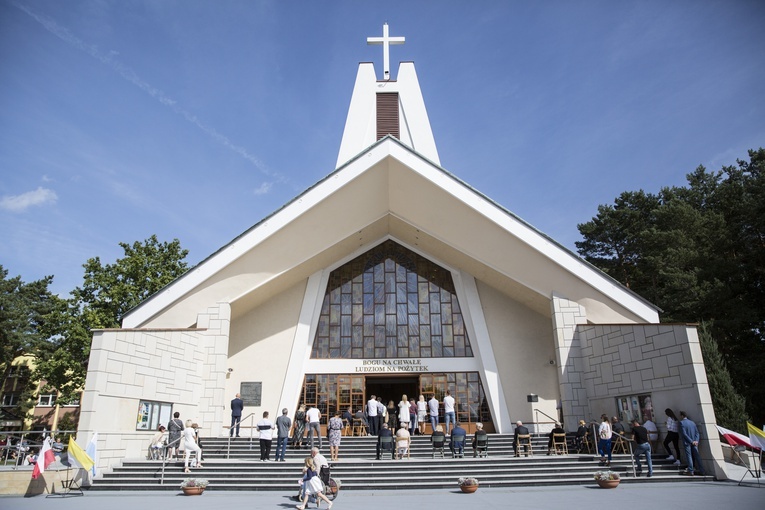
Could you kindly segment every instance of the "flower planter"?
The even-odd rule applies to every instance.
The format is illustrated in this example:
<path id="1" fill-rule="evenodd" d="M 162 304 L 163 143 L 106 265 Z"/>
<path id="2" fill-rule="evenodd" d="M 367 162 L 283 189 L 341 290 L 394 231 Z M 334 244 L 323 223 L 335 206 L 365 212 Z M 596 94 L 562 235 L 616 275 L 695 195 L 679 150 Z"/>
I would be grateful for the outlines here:
<path id="1" fill-rule="evenodd" d="M 616 479 L 618 480 L 597 480 L 597 484 L 598 484 L 600 488 L 612 489 L 617 487 L 619 485 L 620 481 L 620 480 Z"/>
<path id="2" fill-rule="evenodd" d="M 182 489 L 185 495 L 189 496 L 194 495 L 200 495 L 206 490 L 202 487 L 194 486 L 191 487 L 183 487 Z"/>
<path id="3" fill-rule="evenodd" d="M 479 486 L 477 485 L 460 485 L 460 489 L 465 493 L 475 493 Z"/>

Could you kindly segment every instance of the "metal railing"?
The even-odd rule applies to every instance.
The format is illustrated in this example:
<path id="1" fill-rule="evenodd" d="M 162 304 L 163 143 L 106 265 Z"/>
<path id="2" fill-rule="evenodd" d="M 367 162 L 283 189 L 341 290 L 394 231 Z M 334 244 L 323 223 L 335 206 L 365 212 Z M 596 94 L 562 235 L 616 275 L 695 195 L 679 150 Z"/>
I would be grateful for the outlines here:
<path id="1" fill-rule="evenodd" d="M 171 442 L 166 445 L 162 461 L 161 473 L 160 478 L 160 485 L 164 485 L 165 468 L 169 455 L 170 450 L 173 449 L 177 450 L 177 446 L 183 438 L 183 435 L 177 439 Z"/>
<path id="2" fill-rule="evenodd" d="M 542 434 L 542 432 L 540 432 L 539 427 L 540 424 L 548 424 L 552 423 L 553 424 L 558 422 L 558 420 L 548 415 L 544 412 L 538 409 L 534 409 L 535 415 L 535 420 L 533 423 L 534 427 L 536 430 L 536 434 L 539 438 Z M 550 422 L 543 422 L 539 421 L 539 413 L 551 420 Z"/>
<path id="3" fill-rule="evenodd" d="M 227 428 L 228 433 L 228 437 L 226 453 L 226 460 L 230 459 L 230 449 L 233 429 L 238 426 L 242 429 L 241 424 L 248 419 L 250 420 L 250 426 L 244 428 L 249 428 L 250 432 L 249 443 L 249 449 L 252 450 L 254 446 L 253 445 L 253 435 L 254 425 L 255 413 L 251 413 L 241 420 L 238 425 L 234 425 Z"/>
<path id="4" fill-rule="evenodd" d="M 171 449 L 179 450 L 180 441 L 184 439 L 182 435 L 181 437 L 165 446 L 165 453 L 163 456 L 160 477 L 160 485 L 164 485 L 164 479 L 166 464 L 170 456 L 169 453 Z M 249 419 L 250 423 L 250 427 L 243 427 L 250 429 L 249 448 L 251 451 L 253 448 L 253 434 L 255 413 L 251 413 L 241 420 L 239 424 L 240 428 L 242 423 Z M 226 448 L 226 460 L 230 459 L 231 435 L 232 430 L 238 425 L 235 425 L 224 429 L 228 431 L 229 435 Z"/>
<path id="5" fill-rule="evenodd" d="M 39 452 L 43 444 L 44 439 L 50 435 L 55 438 L 66 435 L 67 436 L 76 434 L 75 430 L 59 430 L 53 431 L 25 430 L 21 431 L 0 432 L 0 437 L 4 439 L 5 443 L 0 445 L 1 452 L 0 457 L 3 466 L 8 466 L 9 460 L 13 460 L 13 464 L 12 469 L 18 469 L 19 466 L 23 465 L 29 455 Z M 66 448 L 66 442 L 63 447 Z"/>

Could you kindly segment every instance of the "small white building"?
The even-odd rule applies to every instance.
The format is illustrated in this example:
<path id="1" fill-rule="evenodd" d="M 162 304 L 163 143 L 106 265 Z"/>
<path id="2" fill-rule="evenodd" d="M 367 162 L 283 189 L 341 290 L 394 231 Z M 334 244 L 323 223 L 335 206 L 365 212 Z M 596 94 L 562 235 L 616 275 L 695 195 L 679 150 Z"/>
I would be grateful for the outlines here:
<path id="1" fill-rule="evenodd" d="M 442 167 L 413 63 L 401 62 L 395 81 L 388 70 L 388 44 L 404 42 L 388 36 L 386 24 L 383 39 L 385 58 L 383 79 L 378 79 L 372 63 L 360 63 L 335 171 L 228 244 L 131 312 L 120 329 L 95 331 L 82 405 L 79 440 L 84 444 L 97 432 L 101 468 L 144 454 L 152 432 L 174 412 L 200 423 L 205 435 L 227 435 L 230 422 L 229 402 L 239 391 L 245 400 L 245 416 L 296 408 L 301 403 L 319 406 L 325 420 L 334 410 L 360 409 L 371 394 L 398 402 L 402 394 L 441 398 L 447 389 L 457 398 L 457 418 L 470 430 L 480 420 L 490 432 L 512 432 L 516 419 L 531 423 L 539 432 L 561 418 L 567 430 L 575 430 L 578 419 L 595 420 L 603 413 L 664 423 L 664 409 L 685 410 L 703 432 L 702 455 L 718 477 L 725 477 L 713 410 L 696 330 L 692 324 L 660 324 L 658 309 Z"/>

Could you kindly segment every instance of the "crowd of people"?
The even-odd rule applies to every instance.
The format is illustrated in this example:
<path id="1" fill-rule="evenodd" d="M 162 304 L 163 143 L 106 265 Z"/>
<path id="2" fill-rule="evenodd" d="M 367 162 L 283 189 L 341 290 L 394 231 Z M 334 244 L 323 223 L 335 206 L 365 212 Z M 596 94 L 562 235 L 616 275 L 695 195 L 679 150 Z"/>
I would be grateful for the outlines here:
<path id="1" fill-rule="evenodd" d="M 377 437 L 376 458 L 380 459 L 387 449 L 395 460 L 409 455 L 412 435 L 426 435 L 426 423 L 430 423 L 433 447 L 448 447 L 454 456 L 462 456 L 468 441 L 466 431 L 456 419 L 456 402 L 447 389 L 443 401 L 444 425 L 440 423 L 441 404 L 434 395 L 428 400 L 421 394 L 418 400 L 403 395 L 397 405 L 392 399 L 385 406 L 381 398 L 372 394 L 363 409 L 337 411 L 326 421 L 330 461 L 337 461 L 344 429 L 361 427 L 365 434 Z M 301 405 L 291 420 L 287 408 L 282 409 L 281 415 L 272 423 L 266 410 L 256 427 L 260 445 L 260 460 L 269 463 L 273 438 L 277 441 L 275 457 L 276 462 L 284 462 L 287 448 L 299 449 L 306 445 L 311 449 L 311 457 L 306 459 L 302 486 L 308 489 L 308 494 L 315 495 L 313 479 L 327 460 L 320 452 L 323 446 L 321 427 L 322 416 L 318 407 Z M 650 418 L 644 421 L 632 420 L 628 432 L 618 416 L 602 414 L 599 423 L 580 421 L 572 439 L 572 448 L 579 453 L 586 450 L 588 445 L 595 443 L 601 466 L 610 467 L 615 442 L 634 441 L 632 450 L 638 476 L 642 475 L 641 457 L 645 459 L 648 477 L 653 476 L 652 456 L 659 438 L 658 428 Z M 149 458 L 174 457 L 178 459 L 180 449 L 184 451 L 184 471 L 190 473 L 190 467 L 202 467 L 202 446 L 198 424 L 189 419 L 184 424 L 177 411 L 167 425 L 160 425 L 149 445 Z M 700 435 L 696 424 L 681 410 L 679 419 L 669 407 L 665 412 L 667 433 L 662 445 L 668 454 L 667 460 L 681 466 L 679 444 L 681 439 L 687 467 L 682 473 L 687 475 L 704 474 L 698 447 Z M 514 435 L 514 452 L 516 457 L 530 454 L 531 444 L 529 429 L 518 420 Z M 239 437 L 243 403 L 239 394 L 231 401 L 232 419 L 230 437 Z M 471 443 L 474 457 L 478 455 L 478 442 L 487 436 L 481 423 L 476 423 Z M 548 456 L 554 452 L 554 434 L 566 434 L 559 422 L 549 431 Z M 317 457 L 321 462 L 317 465 L 307 462 Z"/>
<path id="2" fill-rule="evenodd" d="M 652 456 L 655 452 L 659 437 L 658 426 L 649 418 L 642 423 L 634 418 L 630 423 L 631 429 L 628 433 L 618 416 L 610 417 L 603 413 L 599 423 L 593 423 L 588 426 L 584 420 L 579 420 L 579 426 L 574 437 L 574 448 L 581 452 L 591 440 L 590 430 L 594 430 L 597 438 L 597 452 L 600 456 L 599 461 L 600 466 L 610 467 L 615 443 L 621 441 L 634 441 L 632 451 L 638 477 L 642 475 L 641 457 L 645 458 L 648 478 L 653 476 Z M 679 420 L 671 408 L 665 409 L 667 433 L 663 442 L 664 449 L 668 455 L 665 460 L 672 461 L 674 466 L 681 466 L 679 444 L 682 439 L 687 468 L 680 474 L 704 476 L 704 472 L 698 448 L 700 437 L 698 428 L 685 412 L 681 410 Z M 550 434 L 551 440 L 555 429 Z"/>

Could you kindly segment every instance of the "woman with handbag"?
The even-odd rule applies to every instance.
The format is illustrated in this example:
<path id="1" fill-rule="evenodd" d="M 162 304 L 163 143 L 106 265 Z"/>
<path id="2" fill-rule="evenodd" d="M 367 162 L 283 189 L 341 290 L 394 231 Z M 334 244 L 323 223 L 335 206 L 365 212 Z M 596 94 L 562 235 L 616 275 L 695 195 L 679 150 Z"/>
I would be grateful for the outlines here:
<path id="1" fill-rule="evenodd" d="M 331 461 L 338 461 L 339 449 L 341 441 L 341 432 L 343 427 L 343 423 L 339 411 L 336 411 L 328 423 L 328 438 L 330 447 Z"/>
<path id="2" fill-rule="evenodd" d="M 306 412 L 305 405 L 300 405 L 295 415 L 294 420 L 294 426 L 292 444 L 292 449 L 300 449 L 302 445 L 306 422 Z"/>

